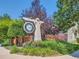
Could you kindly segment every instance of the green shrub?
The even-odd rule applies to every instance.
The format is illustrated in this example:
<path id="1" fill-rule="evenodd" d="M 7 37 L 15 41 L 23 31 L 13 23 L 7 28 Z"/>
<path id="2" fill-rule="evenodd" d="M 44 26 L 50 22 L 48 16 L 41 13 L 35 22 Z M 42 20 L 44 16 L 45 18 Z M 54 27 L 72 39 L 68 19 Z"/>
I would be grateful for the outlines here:
<path id="1" fill-rule="evenodd" d="M 12 50 L 11 51 L 11 52 L 16 53 L 21 53 L 25 55 L 29 55 L 42 56 L 48 56 L 55 55 L 59 55 L 59 53 L 62 54 L 70 54 L 75 51 L 78 50 L 79 50 L 79 45 L 69 43 L 61 41 L 57 41 L 53 40 L 55 41 L 46 41 L 36 42 L 32 42 L 32 44 L 27 44 L 29 45 L 25 48 L 20 48 L 22 49 L 15 47 L 14 46 Z"/>
<path id="2" fill-rule="evenodd" d="M 8 40 L 6 40 L 7 38 L 11 38 L 17 36 L 22 36 L 26 34 L 23 29 L 24 28 L 22 28 L 24 23 L 23 20 L 19 19 L 20 20 L 16 20 L 10 19 L 10 18 L 5 16 L 1 16 L 0 21 L 0 43 L 4 45 L 9 45 L 7 44 Z M 5 42 L 4 41 L 5 38 Z"/>
<path id="3" fill-rule="evenodd" d="M 9 46 L 10 44 L 10 39 L 3 39 L 2 46 Z"/>
<path id="4" fill-rule="evenodd" d="M 67 49 L 69 54 L 70 54 L 75 51 L 79 50 L 79 45 L 77 44 L 73 44 L 66 42 L 62 41 L 58 41 L 61 42 L 64 46 L 65 44 L 66 49 Z"/>
<path id="5" fill-rule="evenodd" d="M 10 53 L 19 53 L 20 51 L 20 50 L 17 46 L 13 46 L 11 49 Z"/>
<path id="6" fill-rule="evenodd" d="M 58 55 L 60 54 L 56 51 L 52 50 L 49 48 L 25 48 L 19 49 L 21 48 L 17 49 L 19 48 L 15 48 L 10 51 L 14 51 L 11 53 L 18 53 L 19 50 L 19 53 L 26 55 L 37 56 L 50 56 L 54 55 Z"/>
<path id="7" fill-rule="evenodd" d="M 38 42 L 32 43 L 32 45 L 38 47 L 45 48 L 49 47 L 53 49 L 54 48 L 56 48 L 57 44 L 57 42 L 55 41 L 40 41 L 42 42 Z"/>
<path id="8" fill-rule="evenodd" d="M 57 46 L 57 51 L 62 54 L 68 54 L 68 49 L 67 51 L 66 45 L 62 44 L 63 43 L 58 43 Z"/>
<path id="9" fill-rule="evenodd" d="M 45 41 L 41 42 L 38 46 L 43 47 L 41 48 L 46 47 L 44 48 L 48 47 L 52 49 L 53 50 L 55 50 L 61 53 L 62 54 L 67 54 L 68 52 L 65 45 L 59 42 L 55 41 Z"/>
<path id="10" fill-rule="evenodd" d="M 62 54 L 69 54 L 77 50 L 79 50 L 79 45 L 69 43 L 62 41 L 58 41 L 55 40 L 51 41 L 44 41 L 36 43 L 33 43 L 33 46 L 37 47 L 46 48 L 51 48 L 53 50 L 57 51 Z"/>
<path id="11" fill-rule="evenodd" d="M 14 23 L 10 25 L 8 30 L 7 35 L 9 37 L 21 36 L 25 34 L 25 32 L 24 32 L 21 24 L 21 26 L 18 24 Z"/>

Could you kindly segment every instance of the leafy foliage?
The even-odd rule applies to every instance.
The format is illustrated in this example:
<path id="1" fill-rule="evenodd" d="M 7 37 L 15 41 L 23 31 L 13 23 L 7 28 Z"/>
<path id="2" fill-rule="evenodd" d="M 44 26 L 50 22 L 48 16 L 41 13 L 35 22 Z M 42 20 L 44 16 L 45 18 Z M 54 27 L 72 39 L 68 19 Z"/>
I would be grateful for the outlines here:
<path id="1" fill-rule="evenodd" d="M 10 44 L 10 39 L 1 39 L 4 41 L 0 43 L 2 43 L 2 46 L 9 46 Z"/>
<path id="2" fill-rule="evenodd" d="M 56 40 L 58 41 L 52 40 L 54 41 L 45 41 L 34 43 L 32 43 L 32 46 L 36 47 L 47 48 L 51 48 L 53 50 L 57 51 L 62 54 L 69 54 L 77 50 L 79 50 L 79 45 L 73 44 L 68 43 L 63 41 L 60 41 Z"/>
<path id="3" fill-rule="evenodd" d="M 11 53 L 20 53 L 26 55 L 37 56 L 41 56 L 45 57 L 46 56 L 58 55 L 60 54 L 56 51 L 52 50 L 49 48 L 30 48 L 32 47 L 24 48 L 20 48 L 14 47 L 11 49 Z"/>
<path id="4" fill-rule="evenodd" d="M 16 53 L 20 52 L 20 49 L 18 47 L 14 46 L 11 48 L 11 52 L 9 53 Z"/>
<path id="5" fill-rule="evenodd" d="M 54 22 L 57 26 L 58 24 L 58 28 L 59 27 L 61 31 L 66 32 L 68 29 L 69 28 L 75 24 L 72 22 L 76 21 L 74 22 L 79 22 L 79 0 L 74 0 L 76 1 L 72 0 L 58 0 L 57 4 L 58 10 L 59 11 L 54 14 Z"/>
<path id="6" fill-rule="evenodd" d="M 10 23 L 12 20 L 10 18 L 7 14 L 4 14 L 4 16 L 1 16 L 0 19 L 0 42 L 3 42 L 3 39 L 7 38 L 7 33 Z"/>
<path id="7" fill-rule="evenodd" d="M 21 36 L 25 34 L 23 30 L 23 22 L 20 20 L 17 21 L 16 19 L 15 21 L 13 21 L 11 25 L 10 25 L 7 33 L 8 37 L 10 37 Z"/>
<path id="8" fill-rule="evenodd" d="M 0 17 L 0 43 L 4 44 L 2 45 L 6 45 L 10 42 L 6 39 L 11 39 L 11 37 L 18 36 L 26 35 L 25 34 L 25 32 L 23 30 L 23 22 L 24 24 L 23 20 L 20 19 L 16 20 L 12 19 L 6 14 L 4 14 L 4 15 Z"/>
<path id="9" fill-rule="evenodd" d="M 79 45 L 73 44 L 68 43 L 63 41 L 60 41 L 56 40 L 58 41 L 52 40 L 54 41 L 44 41 L 36 42 L 32 42 L 32 44 L 29 44 L 28 47 L 20 48 L 16 47 L 16 49 L 14 48 L 10 51 L 13 53 L 18 53 L 26 55 L 40 56 L 48 56 L 55 55 L 59 55 L 64 54 L 62 55 L 66 54 L 70 54 L 78 50 L 79 50 Z"/>

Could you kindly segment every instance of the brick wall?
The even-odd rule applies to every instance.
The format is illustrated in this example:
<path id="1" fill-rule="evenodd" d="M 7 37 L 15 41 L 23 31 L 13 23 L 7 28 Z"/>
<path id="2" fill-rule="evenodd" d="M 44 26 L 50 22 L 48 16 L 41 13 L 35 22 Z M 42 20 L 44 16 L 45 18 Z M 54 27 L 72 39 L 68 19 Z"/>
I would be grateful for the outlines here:
<path id="1" fill-rule="evenodd" d="M 49 35 L 45 35 L 45 38 L 48 40 L 61 40 L 66 41 L 67 39 L 67 35 L 66 34 L 62 34 L 52 35 L 47 34 Z"/>

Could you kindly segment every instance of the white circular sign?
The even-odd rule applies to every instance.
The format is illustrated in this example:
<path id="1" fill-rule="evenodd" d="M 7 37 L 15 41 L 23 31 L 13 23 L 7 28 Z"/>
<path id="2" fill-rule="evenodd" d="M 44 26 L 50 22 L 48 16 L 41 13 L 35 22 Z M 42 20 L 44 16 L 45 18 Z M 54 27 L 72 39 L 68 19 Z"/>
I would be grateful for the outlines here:
<path id="1" fill-rule="evenodd" d="M 24 26 L 24 30 L 26 33 L 30 33 L 29 34 L 34 32 L 35 31 L 35 27 L 34 23 L 30 22 L 25 22 Z"/>

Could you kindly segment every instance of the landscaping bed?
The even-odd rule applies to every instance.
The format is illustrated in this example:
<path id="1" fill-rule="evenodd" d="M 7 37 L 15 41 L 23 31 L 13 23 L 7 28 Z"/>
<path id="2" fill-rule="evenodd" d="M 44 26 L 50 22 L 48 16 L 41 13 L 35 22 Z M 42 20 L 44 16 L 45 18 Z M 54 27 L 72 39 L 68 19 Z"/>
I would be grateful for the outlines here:
<path id="1" fill-rule="evenodd" d="M 25 48 L 21 48 L 13 47 L 13 50 L 12 48 L 10 53 L 14 53 L 26 55 L 37 56 L 43 56 L 41 57 L 48 56 L 55 56 L 60 54 L 58 52 L 53 50 L 49 48 L 30 48 L 32 47 Z"/>
<path id="2" fill-rule="evenodd" d="M 23 54 L 24 55 L 38 56 L 56 56 L 61 55 L 70 54 L 74 52 L 75 51 L 79 50 L 79 45 L 73 44 L 68 43 L 63 41 L 58 41 L 54 40 L 52 41 L 45 41 L 37 42 L 33 42 L 30 44 L 26 45 L 26 46 L 21 48 L 14 46 L 11 48 L 11 53 Z"/>

